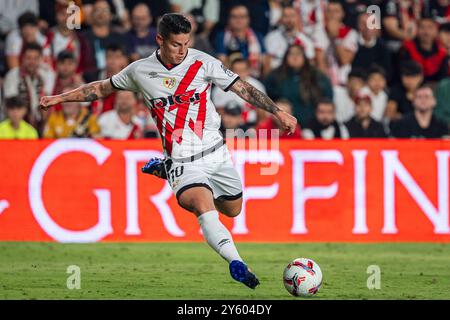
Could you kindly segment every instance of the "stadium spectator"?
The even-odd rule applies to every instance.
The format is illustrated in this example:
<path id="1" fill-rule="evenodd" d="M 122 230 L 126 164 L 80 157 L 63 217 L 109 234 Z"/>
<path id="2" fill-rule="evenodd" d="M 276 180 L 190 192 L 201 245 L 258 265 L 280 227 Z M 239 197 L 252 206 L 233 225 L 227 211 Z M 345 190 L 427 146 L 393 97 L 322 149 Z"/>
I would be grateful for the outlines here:
<path id="1" fill-rule="evenodd" d="M 369 96 L 371 100 L 372 110 L 371 116 L 377 121 L 381 121 L 385 118 L 385 113 L 388 100 L 388 96 L 385 90 L 386 86 L 386 82 L 385 71 L 381 67 L 375 66 L 369 70 L 367 80 L 367 86 L 361 89 L 361 94 Z"/>
<path id="2" fill-rule="evenodd" d="M 153 119 L 151 114 L 145 104 L 142 97 L 138 97 L 138 99 L 133 112 L 138 122 L 139 127 L 142 128 L 144 138 L 161 138 L 156 124 L 154 119 Z"/>
<path id="3" fill-rule="evenodd" d="M 248 10 L 244 5 L 238 5 L 231 8 L 228 23 L 224 30 L 218 32 L 215 43 L 215 50 L 219 58 L 223 63 L 227 64 L 227 57 L 233 53 L 240 52 L 244 58 L 248 60 L 250 65 L 251 75 L 257 78 L 260 76 L 264 62 L 266 64 L 265 68 L 268 68 L 268 62 L 265 58 L 265 49 L 261 35 L 253 30 L 250 26 L 250 20 Z"/>
<path id="4" fill-rule="evenodd" d="M 358 44 L 356 53 L 352 63 L 352 69 L 357 68 L 366 70 L 375 64 L 383 68 L 387 73 L 387 80 L 391 79 L 390 75 L 391 65 L 391 56 L 387 50 L 387 48 L 382 39 L 379 36 L 380 34 L 378 29 L 368 27 L 368 20 L 371 16 L 365 12 L 358 17 Z"/>
<path id="5" fill-rule="evenodd" d="M 317 64 L 320 69 L 329 76 L 334 85 L 346 85 L 348 74 L 351 70 L 351 66 L 357 49 L 358 35 L 356 31 L 343 24 L 343 21 L 345 13 L 339 1 L 335 0 L 330 0 L 326 10 L 325 28 L 316 31 L 313 38 L 317 49 Z"/>
<path id="6" fill-rule="evenodd" d="M 398 121 L 391 122 L 391 136 L 399 138 L 441 138 L 447 136 L 449 129 L 447 124 L 439 119 L 432 113 L 436 105 L 436 100 L 432 88 L 427 85 L 423 85 L 415 91 L 413 101 L 414 111 L 404 116 Z"/>
<path id="7" fill-rule="evenodd" d="M 7 65 L 8 69 L 12 69 L 18 67 L 20 63 L 20 60 L 23 54 L 23 49 L 27 44 L 36 43 L 43 47 L 46 41 L 46 37 L 40 33 L 38 26 L 38 18 L 34 13 L 30 12 L 24 12 L 18 19 L 19 29 L 15 29 L 9 33 L 6 39 L 5 46 L 5 52 Z"/>
<path id="8" fill-rule="evenodd" d="M 119 91 L 116 95 L 114 109 L 103 113 L 99 116 L 98 121 L 101 131 L 102 138 L 117 139 L 137 139 L 142 137 L 142 130 L 139 125 L 139 119 L 134 114 L 134 109 L 137 102 L 134 92 L 129 91 Z"/>
<path id="9" fill-rule="evenodd" d="M 53 87 L 53 94 L 55 95 L 60 93 L 64 88 L 69 87 L 77 87 L 84 83 L 81 75 L 76 72 L 77 66 L 77 61 L 75 57 L 73 52 L 69 51 L 62 51 L 57 55 L 56 70 L 56 76 L 55 83 Z M 55 106 L 55 110 L 61 110 L 61 105 Z"/>
<path id="10" fill-rule="evenodd" d="M 327 99 L 322 99 L 317 105 L 314 118 L 304 127 L 302 131 L 302 135 L 304 139 L 322 139 L 326 140 L 339 138 L 344 139 L 349 138 L 349 134 L 347 128 L 342 124 L 337 122 L 335 116 L 335 107 L 332 101 Z"/>
<path id="11" fill-rule="evenodd" d="M 289 100 L 293 106 L 293 113 L 302 128 L 314 117 L 314 109 L 321 98 L 326 97 L 332 100 L 333 96 L 333 91 L 331 83 L 327 76 L 310 64 L 306 57 L 302 46 L 295 44 L 289 47 L 283 59 L 282 65 L 270 73 L 266 79 L 265 86 L 270 97 L 274 100 L 285 98 Z"/>
<path id="12" fill-rule="evenodd" d="M 191 36 L 190 47 L 207 53 L 211 55 L 215 56 L 214 50 L 210 41 L 208 37 L 200 35 L 196 33 L 197 27 L 197 23 L 192 14 L 187 14 L 186 17 L 189 21 L 191 24 Z"/>
<path id="13" fill-rule="evenodd" d="M 62 104 L 62 110 L 58 111 L 54 110 L 50 115 L 45 126 L 43 137 L 52 139 L 63 138 L 100 138 L 100 128 L 97 122 L 95 115 L 90 114 L 89 108 L 82 107 L 81 103 L 77 102 L 68 102 Z M 62 93 L 65 93 L 76 88 L 74 87 L 66 87 Z"/>
<path id="14" fill-rule="evenodd" d="M 36 14 L 39 18 L 39 28 L 43 34 L 46 34 L 48 30 L 56 25 L 56 6 L 59 4 L 65 4 L 70 1 L 64 0 L 38 0 L 39 4 L 38 12 Z M 74 1 L 74 5 L 79 5 L 81 0 Z"/>
<path id="15" fill-rule="evenodd" d="M 382 17 L 383 37 L 389 50 L 394 53 L 398 52 L 404 40 L 411 40 L 415 38 L 417 33 L 417 23 L 420 18 L 421 8 L 421 4 L 419 1 L 403 0 L 386 0 L 383 4 Z"/>
<path id="16" fill-rule="evenodd" d="M 249 12 L 250 22 L 250 26 L 253 31 L 260 34 L 263 37 L 269 32 L 270 28 L 270 9 L 269 0 L 225 0 L 227 1 L 220 0 L 220 16 L 219 21 L 216 25 L 217 29 L 220 30 L 226 25 L 229 19 L 232 8 L 238 5 L 243 5 L 251 9 Z M 290 2 L 289 0 L 285 0 L 285 2 Z"/>
<path id="17" fill-rule="evenodd" d="M 362 95 L 356 98 L 355 103 L 355 115 L 348 121 L 345 124 L 349 133 L 350 138 L 382 138 L 387 137 L 383 127 L 382 123 L 377 121 L 371 116 L 372 110 L 372 102 L 370 97 Z"/>
<path id="18" fill-rule="evenodd" d="M 450 126 L 450 78 L 445 78 L 438 83 L 435 89 L 435 94 L 437 103 L 434 112 L 436 116 L 444 121 Z"/>
<path id="19" fill-rule="evenodd" d="M 282 9 L 282 14 L 278 28 L 268 33 L 264 40 L 268 57 L 270 60 L 270 71 L 280 66 L 287 48 L 292 44 L 301 44 L 304 48 L 306 57 L 312 62 L 315 57 L 315 49 L 314 44 L 301 30 L 298 19 L 299 19 L 297 10 L 291 6 L 287 6 Z"/>
<path id="20" fill-rule="evenodd" d="M 250 128 L 244 123 L 242 116 L 242 110 L 240 106 L 234 101 L 229 101 L 224 107 L 221 116 L 221 125 L 220 130 L 224 138 L 229 138 L 249 136 L 252 137 L 254 136 L 251 134 L 255 132 L 246 130 Z"/>
<path id="21" fill-rule="evenodd" d="M 402 60 L 406 60 L 411 59 L 421 64 L 423 69 L 424 76 L 426 81 L 438 81 L 447 76 L 449 67 L 448 65 L 449 61 L 446 50 L 438 41 L 438 27 L 435 21 L 430 18 L 424 18 L 420 20 L 416 39 L 404 41 L 400 56 Z"/>
<path id="22" fill-rule="evenodd" d="M 128 60 L 125 49 L 123 46 L 116 44 L 110 44 L 106 49 L 106 68 L 95 73 L 87 74 L 84 77 L 87 83 L 97 80 L 109 79 L 112 75 L 116 74 L 125 67 L 127 66 Z M 97 115 L 104 112 L 114 109 L 114 102 L 116 93 L 114 92 L 106 98 L 97 100 L 92 103 L 92 108 L 93 112 Z"/>
<path id="23" fill-rule="evenodd" d="M 376 1 L 372 0 L 339 0 L 342 6 L 345 13 L 345 16 L 343 21 L 345 25 L 349 26 L 350 28 L 357 29 L 359 24 L 358 20 L 360 15 L 367 12 L 367 8 L 371 5 L 377 5 L 382 4 L 380 0 Z"/>
<path id="24" fill-rule="evenodd" d="M 106 64 L 106 58 L 105 51 L 107 47 L 113 44 L 121 44 L 125 43 L 123 35 L 114 31 L 112 31 L 111 26 L 112 17 L 110 5 L 106 0 L 98 0 L 93 4 L 92 15 L 92 28 L 85 32 L 84 36 L 88 41 L 91 46 L 91 51 L 94 55 L 95 67 L 99 70 L 105 69 Z"/>
<path id="25" fill-rule="evenodd" d="M 131 17 L 132 29 L 125 34 L 127 53 L 131 61 L 133 61 L 150 56 L 157 48 L 156 38 L 157 32 L 155 27 L 151 26 L 153 18 L 149 8 L 145 3 L 139 3 L 132 9 Z"/>
<path id="26" fill-rule="evenodd" d="M 263 138 L 272 139 L 272 130 L 279 130 L 278 137 L 282 139 L 295 139 L 301 138 L 301 128 L 298 123 L 295 130 L 290 136 L 284 130 L 276 117 L 275 118 L 272 114 L 264 120 L 258 123 L 257 128 L 256 126 L 257 134 L 258 138 Z M 282 110 L 292 115 L 292 104 L 286 99 L 279 99 L 281 100 L 275 101 L 276 105 Z"/>
<path id="27" fill-rule="evenodd" d="M 27 112 L 27 107 L 26 102 L 22 100 L 18 97 L 11 97 L 5 101 L 6 107 L 7 119 L 1 122 L 0 123 L 0 139 L 38 139 L 38 134 L 35 128 L 25 121 L 24 122 L 24 118 Z"/>
<path id="28" fill-rule="evenodd" d="M 355 105 L 354 100 L 359 96 L 361 89 L 366 85 L 364 71 L 360 69 L 353 69 L 348 76 L 348 80 L 346 86 L 333 86 L 333 99 L 336 109 L 336 120 L 343 123 L 349 120 L 354 115 Z"/>
<path id="29" fill-rule="evenodd" d="M 212 91 L 212 99 L 215 105 L 219 112 L 222 113 L 223 109 L 229 102 L 233 102 L 241 108 L 241 113 L 243 122 L 247 125 L 251 126 L 255 125 L 258 120 L 258 114 L 256 108 L 248 103 L 232 92 L 225 92 L 221 89 L 215 86 Z M 239 75 L 241 79 L 246 81 L 262 92 L 266 93 L 265 86 L 258 80 L 254 78 L 250 75 L 250 70 L 248 62 L 241 57 L 232 60 L 230 70 Z"/>
<path id="30" fill-rule="evenodd" d="M 308 37 L 313 38 L 315 34 L 320 30 L 325 28 L 325 19 L 327 4 L 328 0 L 293 0 L 293 6 L 298 10 L 303 31 Z"/>
<path id="31" fill-rule="evenodd" d="M 47 33 L 47 38 L 43 47 L 44 57 L 53 68 L 56 68 L 58 54 L 63 51 L 67 51 L 72 52 L 76 60 L 76 68 L 77 72 L 87 72 L 91 71 L 95 68 L 95 64 L 91 48 L 85 37 L 82 34 L 68 28 L 67 23 L 69 15 L 67 11 L 68 7 L 68 3 L 57 1 L 55 5 L 56 17 L 56 26 L 52 27 Z"/>
<path id="32" fill-rule="evenodd" d="M 439 40 L 442 46 L 443 46 L 447 53 L 447 56 L 450 56 L 450 22 L 443 24 L 440 27 L 439 36 Z"/>
<path id="33" fill-rule="evenodd" d="M 125 5 L 128 11 L 131 12 L 135 6 L 141 3 L 142 3 L 146 4 L 149 8 L 153 18 L 152 25 L 152 26 L 156 27 L 156 24 L 160 17 L 164 14 L 171 11 L 171 8 L 169 0 L 156 0 L 158 1 L 152 0 L 124 0 Z"/>
<path id="34" fill-rule="evenodd" d="M 424 7 L 425 14 L 431 17 L 437 22 L 440 24 L 446 23 L 450 22 L 450 1 L 448 0 L 429 0 L 425 1 L 425 9 Z"/>
<path id="35" fill-rule="evenodd" d="M 413 112 L 413 103 L 414 93 L 424 81 L 423 74 L 421 65 L 414 61 L 407 61 L 402 64 L 400 68 L 401 82 L 391 87 L 386 110 L 386 117 L 390 120 L 398 120 L 404 115 Z"/>
<path id="36" fill-rule="evenodd" d="M 42 48 L 38 44 L 33 43 L 24 45 L 20 66 L 13 68 L 6 74 L 3 87 L 5 98 L 18 96 L 25 101 L 28 110 L 26 120 L 40 132 L 43 119 L 41 111 L 39 108 L 39 101 L 42 96 L 51 94 L 55 79 L 54 73 L 42 64 Z"/>
<path id="37" fill-rule="evenodd" d="M 170 0 L 173 12 L 177 12 L 185 14 L 191 14 L 196 22 L 197 28 L 196 32 L 201 33 L 201 37 L 208 37 L 211 32 L 219 19 L 219 15 L 220 5 L 218 0 Z"/>
<path id="38" fill-rule="evenodd" d="M 0 3 L 0 35 L 6 35 L 11 31 L 15 29 L 19 28 L 18 20 L 21 15 L 27 12 L 33 13 L 36 17 L 39 15 L 39 0 L 2 0 Z"/>

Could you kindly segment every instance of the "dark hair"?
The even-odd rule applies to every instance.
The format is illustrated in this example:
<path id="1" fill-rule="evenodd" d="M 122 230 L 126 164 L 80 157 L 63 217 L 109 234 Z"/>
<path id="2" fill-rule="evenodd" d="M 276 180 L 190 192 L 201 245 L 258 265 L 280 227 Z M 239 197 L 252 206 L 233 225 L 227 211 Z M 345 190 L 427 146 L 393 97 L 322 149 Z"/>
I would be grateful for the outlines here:
<path id="1" fill-rule="evenodd" d="M 231 11 L 235 10 L 236 8 L 243 7 L 249 11 L 249 9 L 247 5 L 246 4 L 237 2 L 237 3 L 232 4 L 228 11 L 229 14 L 231 14 Z"/>
<path id="2" fill-rule="evenodd" d="M 18 24 L 20 29 L 24 27 L 26 25 L 30 25 L 37 26 L 38 24 L 38 20 L 37 16 L 33 13 L 29 11 L 26 12 L 19 16 L 18 20 Z"/>
<path id="3" fill-rule="evenodd" d="M 120 44 L 116 43 L 112 43 L 107 46 L 106 45 L 105 52 L 111 51 L 113 52 L 117 52 L 119 51 L 122 55 L 127 56 L 127 52 L 124 46 Z"/>
<path id="4" fill-rule="evenodd" d="M 417 90 L 416 88 L 415 93 L 419 91 L 420 90 L 426 89 L 430 89 L 432 92 L 434 96 L 434 91 L 433 86 L 428 83 L 424 83 L 417 87 Z"/>
<path id="5" fill-rule="evenodd" d="M 400 74 L 403 76 L 410 76 L 421 75 L 423 74 L 423 70 L 421 65 L 417 62 L 413 60 L 409 60 L 402 63 L 400 69 Z"/>
<path id="6" fill-rule="evenodd" d="M 419 25 L 423 22 L 425 21 L 429 21 L 433 22 L 436 26 L 440 26 L 439 25 L 431 15 L 422 15 L 418 22 L 418 26 Z"/>
<path id="7" fill-rule="evenodd" d="M 5 105 L 6 109 L 23 108 L 21 107 L 26 108 L 27 106 L 26 102 L 21 98 L 18 96 L 15 96 L 5 99 Z"/>
<path id="8" fill-rule="evenodd" d="M 368 70 L 368 77 L 369 77 L 374 74 L 381 74 L 385 79 L 386 77 L 386 73 L 384 68 L 378 65 L 374 64 Z"/>
<path id="9" fill-rule="evenodd" d="M 163 15 L 158 24 L 157 30 L 160 35 L 165 39 L 169 38 L 170 34 L 187 34 L 191 32 L 191 25 L 188 19 L 184 15 L 175 13 L 167 13 Z"/>
<path id="10" fill-rule="evenodd" d="M 42 54 L 42 48 L 38 43 L 32 42 L 34 43 L 28 43 L 24 45 L 23 49 L 23 53 L 27 52 L 25 51 L 33 50 L 38 51 L 41 56 Z"/>
<path id="11" fill-rule="evenodd" d="M 57 56 L 57 62 L 61 62 L 65 60 L 70 60 L 75 61 L 76 59 L 74 54 L 73 53 L 73 52 L 66 50 L 62 50 Z"/>
<path id="12" fill-rule="evenodd" d="M 279 68 L 274 71 L 279 79 L 286 79 L 290 72 L 290 67 L 287 63 L 287 58 L 290 51 L 295 47 L 300 49 L 302 53 L 304 61 L 303 65 L 297 73 L 301 80 L 299 87 L 299 92 L 302 99 L 305 103 L 315 106 L 319 100 L 322 96 L 322 91 L 319 85 L 319 77 L 322 73 L 318 69 L 311 65 L 309 61 L 306 57 L 304 49 L 301 45 L 297 44 L 293 44 L 288 47 L 284 56 L 282 64 Z"/>
<path id="13" fill-rule="evenodd" d="M 335 106 L 333 100 L 329 99 L 331 98 L 325 97 L 323 97 L 319 99 L 317 103 L 317 105 L 316 109 L 319 105 L 323 104 L 332 105 L 334 109 Z"/>
<path id="14" fill-rule="evenodd" d="M 348 78 L 353 78 L 351 77 L 362 79 L 364 81 L 366 80 L 366 76 L 364 70 L 364 69 L 356 67 L 357 68 L 352 68 L 351 72 L 348 74 Z"/>
<path id="15" fill-rule="evenodd" d="M 450 32 L 450 22 L 448 22 L 441 24 L 440 27 L 440 32 Z"/>

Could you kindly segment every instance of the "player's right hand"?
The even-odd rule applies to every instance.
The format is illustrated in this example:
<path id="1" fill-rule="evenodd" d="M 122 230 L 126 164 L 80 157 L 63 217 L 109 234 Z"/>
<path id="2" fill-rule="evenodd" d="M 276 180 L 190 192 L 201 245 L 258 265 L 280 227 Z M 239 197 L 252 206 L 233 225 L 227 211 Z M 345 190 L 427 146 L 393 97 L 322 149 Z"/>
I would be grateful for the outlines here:
<path id="1" fill-rule="evenodd" d="M 40 100 L 40 109 L 46 111 L 52 106 L 58 104 L 62 102 L 60 97 L 58 96 L 42 96 Z"/>

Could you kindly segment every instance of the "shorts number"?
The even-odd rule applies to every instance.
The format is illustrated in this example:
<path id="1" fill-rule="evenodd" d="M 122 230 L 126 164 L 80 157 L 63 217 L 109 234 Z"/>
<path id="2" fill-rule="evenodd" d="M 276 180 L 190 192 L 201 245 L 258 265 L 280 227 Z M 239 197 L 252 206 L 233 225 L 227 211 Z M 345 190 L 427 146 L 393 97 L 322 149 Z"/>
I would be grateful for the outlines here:
<path id="1" fill-rule="evenodd" d="M 172 181 L 176 178 L 180 177 L 183 173 L 184 167 L 182 166 L 180 166 L 170 171 L 168 176 L 171 181 Z"/>

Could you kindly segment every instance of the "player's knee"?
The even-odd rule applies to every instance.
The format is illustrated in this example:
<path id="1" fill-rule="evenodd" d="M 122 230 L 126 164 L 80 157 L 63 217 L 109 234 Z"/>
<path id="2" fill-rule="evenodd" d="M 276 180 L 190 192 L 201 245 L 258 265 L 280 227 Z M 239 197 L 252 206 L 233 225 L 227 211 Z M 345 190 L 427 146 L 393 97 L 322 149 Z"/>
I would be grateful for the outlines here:
<path id="1" fill-rule="evenodd" d="M 192 212 L 198 216 L 203 213 L 214 209 L 214 206 L 210 203 L 204 199 L 200 197 L 194 197 L 186 198 L 180 197 L 179 201 L 178 201 L 180 206 L 191 212 Z"/>
<path id="2" fill-rule="evenodd" d="M 238 216 L 241 212 L 241 208 L 233 208 L 229 209 L 224 211 L 226 212 L 222 212 L 229 217 L 233 218 Z"/>
<path id="3" fill-rule="evenodd" d="M 227 206 L 226 207 L 222 207 L 222 213 L 228 216 L 229 217 L 233 218 L 237 216 L 241 213 L 242 207 L 242 202 L 237 202 Z"/>

